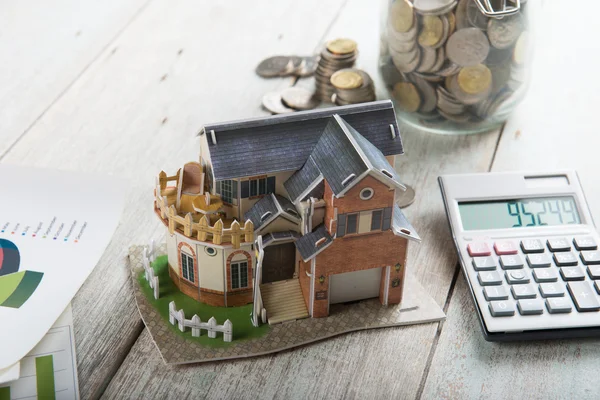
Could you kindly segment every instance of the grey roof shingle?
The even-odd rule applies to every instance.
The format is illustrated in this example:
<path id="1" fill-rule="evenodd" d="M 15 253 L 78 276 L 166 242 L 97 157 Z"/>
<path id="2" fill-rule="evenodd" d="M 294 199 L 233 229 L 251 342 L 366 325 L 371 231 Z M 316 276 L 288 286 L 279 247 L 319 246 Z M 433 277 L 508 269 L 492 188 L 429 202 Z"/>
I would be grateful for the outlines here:
<path id="1" fill-rule="evenodd" d="M 398 205 L 395 205 L 393 211 L 392 229 L 395 233 L 413 240 L 420 242 L 422 240 L 416 232 L 414 228 L 406 218 Z"/>
<path id="2" fill-rule="evenodd" d="M 264 196 L 259 200 L 245 213 L 244 218 L 246 220 L 251 220 L 254 226 L 254 230 L 260 230 L 267 221 L 284 213 L 294 218 L 298 219 L 300 218 L 294 205 L 290 201 L 290 200 L 282 196 L 271 193 L 271 194 Z"/>
<path id="3" fill-rule="evenodd" d="M 300 238 L 295 242 L 296 247 L 304 261 L 308 261 L 310 259 L 318 252 L 329 246 L 333 241 L 333 239 L 330 234 L 326 230 L 324 225 L 321 225 L 312 232 L 306 234 Z M 319 240 L 324 238 L 326 240 L 318 246 L 315 245 Z"/>
<path id="4" fill-rule="evenodd" d="M 338 118 L 331 117 L 322 134 L 311 155 L 316 165 L 331 188 L 336 195 L 340 193 L 353 179 L 349 179 L 352 175 L 356 178 L 369 169 L 345 132 Z"/>
<path id="5" fill-rule="evenodd" d="M 316 165 L 311 155 L 302 168 L 297 171 L 289 178 L 284 182 L 284 186 L 287 191 L 290 198 L 294 201 L 310 186 L 314 184 L 316 180 L 320 177 L 321 173 L 319 169 Z"/>
<path id="6" fill-rule="evenodd" d="M 225 123 L 205 125 L 201 133 L 206 136 L 214 175 L 216 180 L 236 178 L 300 169 L 312 152 L 332 114 L 339 114 L 385 155 L 394 155 L 404 153 L 394 110 L 390 100 L 355 105 L 327 108 Z M 215 131 L 217 145 L 212 143 L 210 131 Z M 394 128 L 397 137 L 392 138 L 390 123 Z"/>
<path id="7" fill-rule="evenodd" d="M 291 231 L 277 232 L 273 232 L 263 236 L 263 246 L 266 246 L 275 241 L 295 240 L 301 237 L 299 233 L 289 230 Z"/>

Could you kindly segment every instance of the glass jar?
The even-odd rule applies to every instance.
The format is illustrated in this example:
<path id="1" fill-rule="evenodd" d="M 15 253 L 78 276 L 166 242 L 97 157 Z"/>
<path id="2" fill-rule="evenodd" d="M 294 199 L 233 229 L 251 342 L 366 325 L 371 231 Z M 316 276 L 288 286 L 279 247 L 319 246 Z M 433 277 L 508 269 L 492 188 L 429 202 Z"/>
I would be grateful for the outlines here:
<path id="1" fill-rule="evenodd" d="M 527 87 L 531 48 L 528 5 L 522 0 L 386 0 L 382 22 L 379 68 L 401 122 L 417 127 L 422 130 L 442 134 L 465 134 L 485 132 L 501 126 L 524 96 Z"/>

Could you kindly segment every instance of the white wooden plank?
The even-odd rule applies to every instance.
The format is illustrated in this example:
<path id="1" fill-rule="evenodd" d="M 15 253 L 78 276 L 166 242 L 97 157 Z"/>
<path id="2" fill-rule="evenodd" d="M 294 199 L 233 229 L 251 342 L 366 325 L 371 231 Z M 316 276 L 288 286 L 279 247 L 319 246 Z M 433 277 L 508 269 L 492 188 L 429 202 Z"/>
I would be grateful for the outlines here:
<path id="1" fill-rule="evenodd" d="M 600 11 L 600 3 L 582 0 L 576 7 L 587 10 L 576 18 L 567 18 L 564 7 L 556 2 L 546 2 L 537 26 L 539 30 L 535 45 L 535 57 L 530 92 L 518 111 L 505 128 L 493 166 L 494 171 L 520 170 L 549 171 L 558 168 L 578 169 L 591 209 L 597 222 L 600 217 L 600 189 L 596 183 L 600 160 L 596 154 L 600 139 L 598 135 L 595 99 L 600 88 L 593 69 L 584 67 L 597 63 L 600 46 L 597 40 L 599 29 L 595 17 Z M 423 394 L 423 398 L 499 398 L 508 399 L 539 398 L 598 398 L 599 393 L 595 380 L 599 372 L 597 340 L 578 340 L 497 344 L 484 341 L 464 276 L 458 280 Z"/>
<path id="2" fill-rule="evenodd" d="M 246 360 L 205 364 L 181 368 L 164 366 L 148 334 L 144 332 L 129 354 L 105 393 L 105 398 L 126 397 L 134 393 L 138 396 L 150 398 L 201 396 L 212 398 L 339 398 L 343 397 L 400 398 L 415 398 L 437 329 L 437 323 L 400 329 L 387 329 L 355 333 L 276 355 Z M 461 172 L 488 169 L 499 134 L 462 137 L 444 137 L 405 130 L 404 137 L 407 153 L 397 165 L 405 181 L 416 186 L 420 197 L 406 212 L 425 242 L 421 245 L 410 246 L 411 268 L 438 303 L 443 305 L 455 270 L 456 258 L 449 235 L 436 178 L 440 173 Z M 368 69 L 377 83 L 381 82 L 377 73 L 379 9 L 366 0 L 350 0 L 331 29 L 323 34 L 324 40 L 340 36 L 352 37 L 358 41 L 362 67 Z M 310 80 L 304 80 L 301 84 L 310 86 Z M 330 10 L 329 16 L 333 18 L 336 10 Z"/>
<path id="3" fill-rule="evenodd" d="M 152 191 L 156 174 L 162 169 L 173 172 L 185 162 L 198 158 L 199 142 L 195 136 L 202 123 L 261 114 L 260 101 L 263 93 L 280 85 L 287 80 L 263 80 L 254 75 L 254 67 L 263 57 L 278 53 L 310 53 L 341 4 L 341 0 L 322 4 L 318 1 L 253 3 L 247 2 L 179 1 L 153 1 L 40 119 L 4 158 L 2 162 L 106 173 L 130 180 L 128 199 L 121 224 L 101 261 L 73 302 L 82 398 L 94 398 L 100 395 L 141 331 L 142 325 L 131 294 L 130 282 L 125 260 L 130 243 L 146 243 L 151 238 L 161 239 L 164 229 L 152 211 Z"/>
<path id="4" fill-rule="evenodd" d="M 0 66 L 0 119 L 2 123 L 0 146 L 0 157 L 27 130 L 119 33 L 141 9 L 148 0 L 113 0 L 99 1 L 59 0 L 51 2 L 37 0 L 33 1 L 8 1 L 0 2 L 0 52 L 2 59 Z"/>

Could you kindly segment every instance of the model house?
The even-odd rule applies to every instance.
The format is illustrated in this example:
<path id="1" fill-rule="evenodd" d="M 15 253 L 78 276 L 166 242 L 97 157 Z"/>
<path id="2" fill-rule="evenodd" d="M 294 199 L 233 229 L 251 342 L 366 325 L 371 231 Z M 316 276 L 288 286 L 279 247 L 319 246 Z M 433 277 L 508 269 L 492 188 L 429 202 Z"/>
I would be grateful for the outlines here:
<path id="1" fill-rule="evenodd" d="M 181 291 L 201 302 L 221 306 L 236 306 L 254 302 L 253 320 L 274 323 L 306 317 L 327 317 L 332 304 L 349 302 L 376 297 L 384 305 L 401 302 L 408 242 L 421 240 L 395 203 L 396 195 L 405 189 L 393 166 L 395 156 L 404 153 L 392 104 L 388 100 L 370 103 L 316 110 L 205 126 L 201 133 L 200 161 L 186 164 L 173 177 L 160 172 L 156 189 L 156 211 L 167 228 L 167 244 L 170 276 Z"/>

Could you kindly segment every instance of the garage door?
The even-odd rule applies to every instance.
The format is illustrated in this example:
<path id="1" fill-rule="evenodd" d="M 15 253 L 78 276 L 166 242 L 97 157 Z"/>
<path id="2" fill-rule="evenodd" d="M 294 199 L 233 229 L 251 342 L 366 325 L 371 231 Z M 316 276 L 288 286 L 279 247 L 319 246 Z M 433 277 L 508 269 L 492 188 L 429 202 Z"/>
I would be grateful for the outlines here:
<path id="1" fill-rule="evenodd" d="M 342 303 L 352 301 L 360 300 L 379 296 L 382 268 L 375 268 L 360 271 L 338 274 L 330 276 L 330 304 Z"/>

